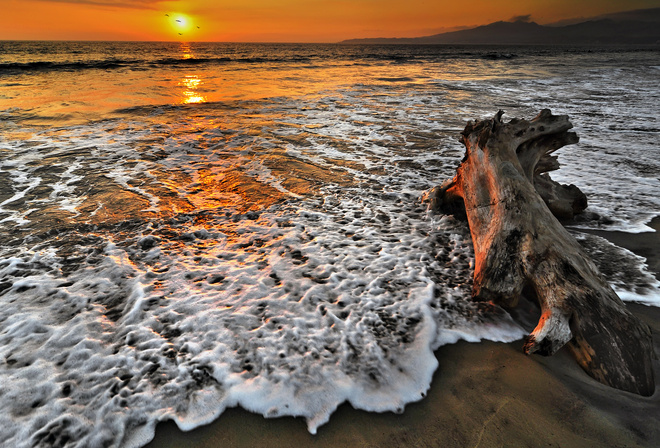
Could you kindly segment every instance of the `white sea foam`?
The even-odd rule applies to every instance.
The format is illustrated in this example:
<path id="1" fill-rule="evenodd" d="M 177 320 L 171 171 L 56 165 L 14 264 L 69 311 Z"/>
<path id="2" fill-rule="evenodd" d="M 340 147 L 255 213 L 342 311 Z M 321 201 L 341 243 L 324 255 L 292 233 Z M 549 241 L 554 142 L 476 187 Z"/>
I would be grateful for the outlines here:
<path id="1" fill-rule="evenodd" d="M 656 284 L 654 288 L 650 292 L 646 291 L 642 293 L 631 292 L 630 290 L 620 289 L 615 286 L 613 287 L 615 291 L 621 300 L 630 302 L 634 302 L 643 304 L 651 306 L 660 306 L 660 285 Z"/>
<path id="2" fill-rule="evenodd" d="M 147 435 L 156 421 L 172 417 L 184 430 L 212 420 L 223 408 L 238 405 L 266 416 L 297 415 L 306 417 L 311 432 L 324 423 L 339 404 L 347 400 L 357 408 L 375 411 L 402 410 L 406 403 L 423 398 L 437 364 L 431 349 L 460 338 L 512 340 L 523 334 L 505 315 L 465 300 L 470 262 L 469 247 L 446 219 L 435 223 L 436 235 L 432 237 L 430 224 L 397 197 L 375 203 L 360 199 L 332 200 L 332 194 L 323 204 L 264 211 L 256 220 L 245 217 L 219 219 L 212 227 L 179 229 L 187 243 L 164 239 L 153 224 L 128 241 L 106 243 L 100 261 L 61 278 L 56 269 L 66 260 L 36 254 L 30 259 L 13 258 L 2 261 L 1 278 L 14 280 L 4 296 L 2 354 L 7 363 L 2 383 L 12 400 L 2 400 L 4 437 L 12 443 L 42 443 L 72 436 L 84 444 L 100 443 L 132 429 L 130 422 L 135 418 Z M 30 380 L 40 395 L 23 396 L 21 383 Z M 51 417 L 69 406 L 80 410 L 57 419 Z M 389 226 L 373 219 L 378 213 L 390 219 Z M 430 244 L 441 250 L 433 256 L 426 250 Z M 436 239 L 449 229 L 446 244 Z M 454 286 L 440 293 L 444 281 Z M 342 219 L 349 221 L 341 228 L 335 223 Z M 42 428 L 42 416 L 51 423 Z"/>
<path id="3" fill-rule="evenodd" d="M 21 247 L 22 256 L 4 260 L 0 274 L 4 282 L 2 356 L 6 361 L 2 385 L 18 394 L 28 376 L 41 396 L 8 396 L 3 402 L 3 437 L 14 444 L 54 443 L 68 438 L 89 446 L 119 439 L 138 446 L 151 436 L 156 421 L 172 418 L 185 430 L 210 421 L 227 407 L 239 405 L 267 416 L 303 415 L 313 433 L 343 401 L 372 411 L 397 410 L 425 395 L 437 362 L 431 350 L 458 338 L 512 340 L 523 334 L 502 311 L 469 301 L 471 254 L 465 228 L 447 217 L 431 221 L 412 193 L 420 191 L 419 179 L 391 174 L 389 192 L 323 187 L 322 200 L 295 201 L 253 214 L 212 210 L 211 220 L 200 226 L 184 216 L 182 221 L 146 222 L 127 235 L 119 228 L 85 234 L 63 228 L 58 232 L 66 247 L 53 251 L 48 241 Z M 132 145 L 144 132 L 115 134 L 113 122 L 73 130 L 70 141 L 47 141 L 58 155 L 76 154 L 47 195 L 27 198 L 26 203 L 59 203 L 73 175 L 111 165 L 104 175 L 125 190 L 135 191 L 131 183 L 146 171 L 162 168 L 122 161 L 136 157 Z M 190 171 L 190 185 L 201 183 L 196 166 L 213 163 L 220 169 L 238 164 L 263 183 L 284 187 L 264 164 L 246 158 L 250 151 L 219 147 L 209 154 L 192 146 L 165 143 L 172 148 L 161 165 Z M 323 165 L 326 155 L 321 145 L 316 153 L 298 154 L 306 160 Z M 358 154 L 357 159 L 378 167 L 375 157 Z M 368 152 L 384 154 L 383 146 L 369 144 Z M 185 194 L 189 187 L 175 184 L 176 193 Z"/>

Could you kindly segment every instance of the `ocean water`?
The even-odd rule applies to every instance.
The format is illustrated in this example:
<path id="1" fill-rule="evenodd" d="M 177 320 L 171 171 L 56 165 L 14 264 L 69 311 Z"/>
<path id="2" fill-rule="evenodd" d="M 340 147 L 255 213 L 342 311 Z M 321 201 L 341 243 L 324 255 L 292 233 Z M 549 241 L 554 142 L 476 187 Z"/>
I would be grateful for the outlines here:
<path id="1" fill-rule="evenodd" d="M 459 340 L 513 341 L 528 333 L 500 307 L 470 300 L 473 250 L 466 225 L 450 216 L 428 214 L 420 199 L 421 193 L 451 177 L 464 152 L 457 138 L 468 119 L 490 117 L 503 108 L 509 117 L 533 118 L 542 107 L 570 116 L 581 141 L 558 152 L 562 167 L 552 178 L 579 186 L 588 196 L 593 217 L 571 229 L 624 299 L 659 305 L 660 284 L 646 269 L 645 260 L 579 228 L 595 228 L 633 232 L 652 231 L 646 224 L 660 213 L 660 70 L 658 49 L 608 49 L 227 44 L 0 42 L 0 438 L 2 446 L 138 447 L 151 440 L 157 422 L 173 418 L 185 430 L 214 420 L 228 407 L 238 406 L 267 416 L 303 416 L 313 434 L 345 400 L 361 410 L 403 412 L 406 404 L 424 397 L 436 368 L 443 368 L 432 350 Z"/>

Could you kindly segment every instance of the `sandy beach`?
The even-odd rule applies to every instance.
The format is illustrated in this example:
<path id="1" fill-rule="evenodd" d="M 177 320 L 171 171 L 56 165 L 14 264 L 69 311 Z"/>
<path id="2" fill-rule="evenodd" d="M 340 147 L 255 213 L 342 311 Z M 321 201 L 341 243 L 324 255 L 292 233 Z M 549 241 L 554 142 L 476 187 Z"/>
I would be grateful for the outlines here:
<path id="1" fill-rule="evenodd" d="M 346 404 L 341 406 L 315 436 L 308 433 L 303 420 L 292 418 L 267 419 L 240 409 L 230 409 L 211 424 L 186 433 L 179 430 L 173 422 L 161 423 L 149 448 L 184 447 L 188 448 L 223 447 L 467 447 L 524 446 L 535 447 L 657 447 L 660 439 L 660 395 L 657 391 L 652 397 L 646 398 L 613 389 L 594 381 L 584 373 L 565 349 L 550 358 L 522 354 L 522 340 L 509 344 L 486 342 L 476 344 L 461 342 L 440 348 L 435 354 L 441 364 L 436 372 L 427 397 L 419 402 L 408 405 L 403 414 L 378 414 L 359 411 Z M 660 277 L 660 219 L 656 218 L 649 224 L 657 231 L 653 233 L 632 234 L 621 232 L 593 231 L 599 235 L 646 258 L 655 275 Z M 660 354 L 660 309 L 636 304 L 629 304 L 630 309 L 653 329 L 655 352 Z M 656 360 L 654 366 L 657 384 L 660 362 Z"/>

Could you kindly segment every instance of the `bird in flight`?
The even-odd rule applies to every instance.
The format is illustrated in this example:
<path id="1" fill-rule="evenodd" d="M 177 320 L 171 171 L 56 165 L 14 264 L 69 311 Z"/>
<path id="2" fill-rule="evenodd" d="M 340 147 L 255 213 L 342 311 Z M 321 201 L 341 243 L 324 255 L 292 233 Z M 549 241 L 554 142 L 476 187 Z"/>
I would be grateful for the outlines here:
<path id="1" fill-rule="evenodd" d="M 165 14 L 166 17 L 169 17 L 169 14 Z"/>
<path id="2" fill-rule="evenodd" d="M 183 21 L 180 19 L 176 19 L 176 22 L 180 23 Z"/>

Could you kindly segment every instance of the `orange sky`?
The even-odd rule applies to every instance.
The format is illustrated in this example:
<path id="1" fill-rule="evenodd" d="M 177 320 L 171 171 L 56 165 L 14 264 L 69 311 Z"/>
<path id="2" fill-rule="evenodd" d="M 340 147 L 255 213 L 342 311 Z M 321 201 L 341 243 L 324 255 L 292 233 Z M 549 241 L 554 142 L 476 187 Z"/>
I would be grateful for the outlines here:
<path id="1" fill-rule="evenodd" d="M 31 40 L 161 40 L 275 42 L 334 42 L 350 38 L 373 37 L 412 37 L 434 34 L 462 26 L 475 26 L 531 13 L 532 20 L 542 24 L 577 17 L 587 17 L 626 10 L 658 7 L 658 0 L 471 0 L 199 0 L 177 1 L 142 0 L 0 0 L 2 23 L 0 30 L 0 40 L 26 39 Z M 190 22 L 183 28 L 184 20 Z"/>

